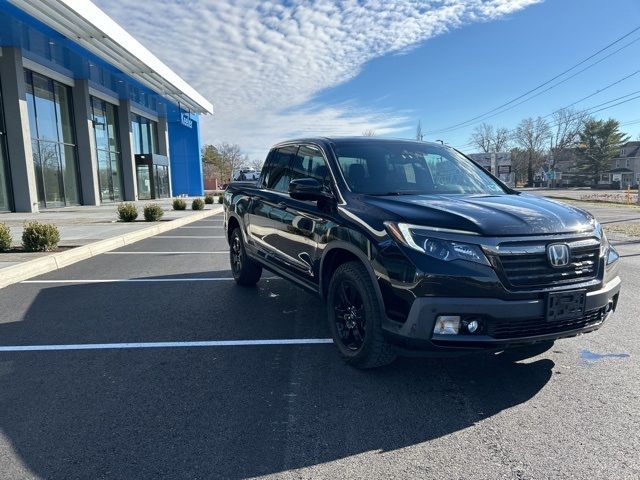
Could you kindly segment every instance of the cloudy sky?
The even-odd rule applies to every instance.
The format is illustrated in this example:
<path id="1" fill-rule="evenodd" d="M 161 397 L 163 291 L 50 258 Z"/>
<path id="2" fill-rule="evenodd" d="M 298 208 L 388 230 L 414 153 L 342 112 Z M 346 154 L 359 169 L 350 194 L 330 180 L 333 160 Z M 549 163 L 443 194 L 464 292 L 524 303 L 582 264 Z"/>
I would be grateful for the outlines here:
<path id="1" fill-rule="evenodd" d="M 271 144 L 283 139 L 309 134 L 359 134 L 371 128 L 379 135 L 412 137 L 419 119 L 432 140 L 444 135 L 438 130 L 481 114 L 572 65 L 634 27 L 619 20 L 640 14 L 637 0 L 412 0 L 315 0 L 261 1 L 239 0 L 164 0 L 132 2 L 128 0 L 96 0 L 97 4 L 214 104 L 215 116 L 203 119 L 203 139 L 204 143 L 234 142 L 255 158 L 263 155 Z M 630 55 L 638 56 L 640 41 L 575 80 L 490 121 L 509 126 L 523 116 L 544 114 L 640 67 L 632 63 Z M 446 141 L 462 146 L 467 142 L 472 125 L 446 133 Z M 633 112 L 626 108 L 623 113 L 627 120 L 633 120 Z M 633 85 L 623 83 L 616 88 L 629 90 Z M 611 88 L 609 96 L 614 97 L 617 91 Z"/>

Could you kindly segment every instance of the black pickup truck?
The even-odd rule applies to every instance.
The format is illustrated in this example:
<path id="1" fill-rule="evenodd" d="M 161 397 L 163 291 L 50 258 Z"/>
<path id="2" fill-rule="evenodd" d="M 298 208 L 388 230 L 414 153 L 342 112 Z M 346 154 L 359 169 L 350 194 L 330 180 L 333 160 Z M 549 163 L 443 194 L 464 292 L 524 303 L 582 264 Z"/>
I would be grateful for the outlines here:
<path id="1" fill-rule="evenodd" d="M 309 138 L 284 142 L 271 148 L 257 184 L 232 183 L 224 194 L 225 223 L 233 275 L 238 285 L 255 286 L 265 268 L 317 294 L 325 301 L 329 326 L 335 345 L 348 363 L 364 369 L 389 363 L 399 354 L 447 354 L 502 349 L 573 336 L 598 329 L 616 307 L 619 295 L 618 256 L 597 221 L 587 212 L 565 204 L 513 190 L 455 149 L 433 143 L 360 137 L 356 138 Z"/>

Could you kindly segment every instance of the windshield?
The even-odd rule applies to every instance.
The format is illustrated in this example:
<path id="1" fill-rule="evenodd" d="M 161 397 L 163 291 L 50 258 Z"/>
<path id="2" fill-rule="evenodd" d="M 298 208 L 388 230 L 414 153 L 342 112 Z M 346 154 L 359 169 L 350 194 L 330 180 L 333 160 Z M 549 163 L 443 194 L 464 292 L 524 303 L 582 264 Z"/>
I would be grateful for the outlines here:
<path id="1" fill-rule="evenodd" d="M 449 148 L 425 144 L 402 142 L 355 142 L 335 145 L 334 150 L 341 170 L 352 192 L 375 195 L 430 194 L 487 194 L 494 195 L 508 193 L 499 184 L 482 169 L 466 158 Z"/>

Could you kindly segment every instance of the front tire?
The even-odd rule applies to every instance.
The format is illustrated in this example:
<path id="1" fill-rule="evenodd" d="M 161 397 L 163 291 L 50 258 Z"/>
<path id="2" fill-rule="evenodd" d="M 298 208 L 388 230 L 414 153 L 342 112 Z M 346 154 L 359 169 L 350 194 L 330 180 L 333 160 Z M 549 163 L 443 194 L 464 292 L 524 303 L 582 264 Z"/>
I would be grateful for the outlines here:
<path id="1" fill-rule="evenodd" d="M 262 267 L 247 256 L 243 240 L 242 234 L 238 226 L 232 232 L 230 238 L 230 261 L 232 274 L 235 281 L 238 285 L 245 286 L 254 286 L 260 280 L 262 272 Z"/>
<path id="2" fill-rule="evenodd" d="M 367 270 L 360 262 L 354 261 L 340 265 L 334 273 L 329 284 L 327 302 L 329 327 L 335 344 L 346 362 L 358 368 L 367 369 L 386 365 L 393 362 L 396 357 L 395 349 L 386 341 L 382 331 L 382 320 L 384 316 L 384 308 L 379 300 L 372 280 Z"/>

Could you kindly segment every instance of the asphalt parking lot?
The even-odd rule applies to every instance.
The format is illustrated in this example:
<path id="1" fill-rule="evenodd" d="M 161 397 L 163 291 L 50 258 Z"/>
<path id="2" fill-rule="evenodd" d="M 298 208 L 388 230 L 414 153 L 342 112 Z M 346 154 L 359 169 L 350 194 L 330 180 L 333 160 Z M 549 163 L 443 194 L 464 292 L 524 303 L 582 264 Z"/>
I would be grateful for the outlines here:
<path id="1" fill-rule="evenodd" d="M 640 242 L 626 241 L 620 244 L 623 295 L 617 312 L 598 332 L 557 342 L 550 350 L 523 361 L 508 355 L 482 355 L 452 359 L 402 359 L 385 368 L 362 372 L 345 366 L 329 343 L 322 305 L 317 298 L 267 273 L 256 288 L 242 289 L 232 282 L 220 215 L 93 258 L 0 291 L 0 411 L 0 479 L 111 479 L 174 478 L 178 479 L 309 478 L 453 478 L 457 479 L 546 478 L 640 478 L 640 321 Z"/>

